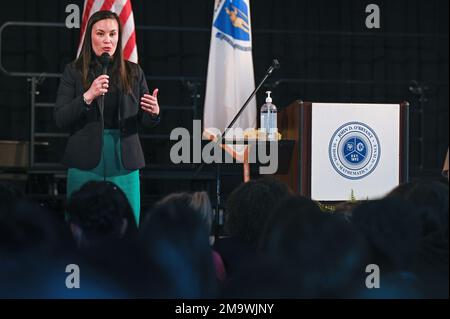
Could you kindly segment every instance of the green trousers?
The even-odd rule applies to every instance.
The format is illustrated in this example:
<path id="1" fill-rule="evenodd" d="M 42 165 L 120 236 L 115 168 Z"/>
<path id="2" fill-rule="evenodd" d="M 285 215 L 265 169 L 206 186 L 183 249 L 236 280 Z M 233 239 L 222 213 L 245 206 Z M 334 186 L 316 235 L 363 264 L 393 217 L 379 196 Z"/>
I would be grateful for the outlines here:
<path id="1" fill-rule="evenodd" d="M 117 185 L 125 194 L 133 210 L 137 225 L 139 225 L 140 211 L 140 189 L 139 170 L 128 170 L 123 167 L 121 155 L 120 134 L 119 130 L 105 129 L 103 136 L 103 149 L 101 158 L 98 166 L 90 170 L 82 170 L 74 168 L 69 168 L 67 176 L 67 199 L 69 199 L 72 193 L 80 189 L 86 182 L 93 181 L 108 181 Z"/>

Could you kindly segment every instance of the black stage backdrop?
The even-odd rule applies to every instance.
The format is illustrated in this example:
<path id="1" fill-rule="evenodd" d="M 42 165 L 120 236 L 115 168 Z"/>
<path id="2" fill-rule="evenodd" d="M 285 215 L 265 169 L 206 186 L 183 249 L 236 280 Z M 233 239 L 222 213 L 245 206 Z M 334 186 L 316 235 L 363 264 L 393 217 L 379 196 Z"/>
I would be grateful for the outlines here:
<path id="1" fill-rule="evenodd" d="M 442 163 L 448 144 L 448 126 L 449 100 L 448 87 L 449 55 L 448 22 L 449 2 L 445 0 L 399 0 L 393 1 L 327 0 L 252 0 L 251 5 L 253 36 L 253 52 L 256 81 L 261 78 L 273 58 L 278 58 L 282 66 L 269 81 L 268 86 L 273 90 L 274 102 L 281 109 L 296 99 L 321 102 L 345 102 L 396 103 L 407 101 L 411 104 L 410 161 L 412 177 L 439 176 Z M 159 95 L 164 121 L 157 129 L 147 132 L 143 142 L 150 169 L 162 171 L 168 164 L 169 149 L 168 136 L 172 128 L 181 126 L 191 128 L 193 119 L 202 118 L 213 6 L 214 0 L 169 1 L 165 0 L 133 0 L 139 60 L 148 78 L 149 87 L 160 87 Z M 2 64 L 8 71 L 61 73 L 65 64 L 74 59 L 79 37 L 79 29 L 27 26 L 8 26 L 2 32 Z M 27 141 L 30 135 L 30 81 L 25 77 L 14 77 L 0 73 L 0 139 Z M 8 21 L 65 22 L 67 5 L 73 3 L 79 5 L 82 11 L 83 1 L 31 0 L 17 0 L 1 3 L 0 25 Z M 46 136 L 35 140 L 51 143 L 36 150 L 36 160 L 42 162 L 56 162 L 60 159 L 65 143 L 64 138 Z M 38 77 L 36 103 L 53 103 L 59 78 Z M 36 110 L 36 132 L 61 133 L 54 126 L 51 107 Z M 366 5 L 376 3 L 381 9 L 381 29 L 366 29 Z M 173 184 L 165 189 L 160 183 L 158 191 L 160 195 L 174 190 Z M 263 103 L 263 88 L 257 97 L 258 105 Z M 194 189 L 204 187 L 188 184 L 181 187 Z M 177 172 L 169 169 L 168 174 L 176 176 Z"/>

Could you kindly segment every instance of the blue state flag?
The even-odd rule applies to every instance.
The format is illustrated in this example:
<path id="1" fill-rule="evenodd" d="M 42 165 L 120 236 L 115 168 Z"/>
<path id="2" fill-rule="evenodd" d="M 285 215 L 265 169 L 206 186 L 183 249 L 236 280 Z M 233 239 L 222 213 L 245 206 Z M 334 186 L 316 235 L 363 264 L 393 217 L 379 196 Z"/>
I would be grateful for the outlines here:
<path id="1" fill-rule="evenodd" d="M 250 0 L 216 0 L 212 27 L 208 69 L 204 111 L 204 130 L 215 129 L 223 132 L 245 102 L 255 87 L 252 53 L 252 42 L 250 8 Z M 256 128 L 256 101 L 253 98 L 232 129 L 243 130 Z"/>

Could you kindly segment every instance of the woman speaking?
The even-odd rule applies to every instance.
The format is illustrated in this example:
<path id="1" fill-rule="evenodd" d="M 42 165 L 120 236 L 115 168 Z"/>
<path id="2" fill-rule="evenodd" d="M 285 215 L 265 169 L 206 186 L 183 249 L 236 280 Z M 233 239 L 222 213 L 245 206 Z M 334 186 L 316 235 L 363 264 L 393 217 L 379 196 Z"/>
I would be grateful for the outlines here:
<path id="1" fill-rule="evenodd" d="M 143 71 L 138 65 L 124 60 L 122 50 L 122 26 L 117 15 L 110 11 L 99 11 L 92 15 L 88 22 L 80 56 L 74 61 L 66 66 L 58 89 L 55 113 L 55 120 L 58 127 L 71 130 L 62 163 L 68 166 L 67 183 L 67 199 L 85 183 L 92 180 L 113 182 L 125 193 L 133 209 L 136 222 L 139 223 L 140 209 L 140 192 L 139 169 L 145 166 L 144 156 L 138 135 L 138 125 L 142 124 L 147 127 L 155 126 L 160 120 L 159 115 L 160 111 L 157 98 L 158 88 L 150 95 Z"/>

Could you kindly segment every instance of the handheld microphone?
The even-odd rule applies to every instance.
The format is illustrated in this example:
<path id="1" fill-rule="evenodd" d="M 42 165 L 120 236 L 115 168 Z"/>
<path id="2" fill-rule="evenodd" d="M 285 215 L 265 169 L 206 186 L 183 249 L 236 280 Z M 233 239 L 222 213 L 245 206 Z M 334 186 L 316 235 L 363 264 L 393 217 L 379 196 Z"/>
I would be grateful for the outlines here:
<path id="1" fill-rule="evenodd" d="M 102 65 L 102 74 L 106 74 L 107 72 L 107 68 L 109 64 L 111 59 L 109 54 L 106 52 L 104 52 L 100 57 L 100 61 Z"/>
<path id="2" fill-rule="evenodd" d="M 102 75 L 107 74 L 107 68 L 109 64 L 111 59 L 109 54 L 106 52 L 104 52 L 100 57 L 100 61 L 102 65 Z M 105 96 L 104 92 L 101 97 L 100 95 L 100 99 L 99 103 L 100 111 L 103 117 L 104 105 L 104 94 Z"/>

